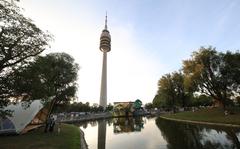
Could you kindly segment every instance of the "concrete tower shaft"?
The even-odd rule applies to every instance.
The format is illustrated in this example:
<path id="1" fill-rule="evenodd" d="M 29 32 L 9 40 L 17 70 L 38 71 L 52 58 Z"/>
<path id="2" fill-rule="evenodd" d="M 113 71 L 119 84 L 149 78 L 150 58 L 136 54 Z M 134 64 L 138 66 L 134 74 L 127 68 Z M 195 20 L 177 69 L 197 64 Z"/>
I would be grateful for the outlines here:
<path id="1" fill-rule="evenodd" d="M 100 103 L 99 105 L 105 108 L 106 108 L 107 104 L 107 52 L 103 52 L 103 56 L 102 71 L 101 84 L 100 99 Z"/>
<path id="2" fill-rule="evenodd" d="M 106 108 L 107 104 L 107 51 L 108 53 L 111 49 L 111 37 L 109 31 L 107 29 L 107 14 L 106 16 L 105 23 L 105 27 L 103 31 L 102 32 L 100 39 L 100 47 L 99 47 L 102 52 L 103 52 L 103 56 L 102 71 L 101 85 L 100 98 L 100 106 L 104 107 L 104 109 Z"/>

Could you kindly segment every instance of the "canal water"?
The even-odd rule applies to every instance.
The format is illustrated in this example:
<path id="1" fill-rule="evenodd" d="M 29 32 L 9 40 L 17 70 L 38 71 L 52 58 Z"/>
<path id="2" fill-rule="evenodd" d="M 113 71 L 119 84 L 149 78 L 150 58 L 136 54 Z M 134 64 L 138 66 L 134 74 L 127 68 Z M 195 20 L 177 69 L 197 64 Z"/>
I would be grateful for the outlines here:
<path id="1" fill-rule="evenodd" d="M 136 117 L 138 118 L 116 118 L 107 120 L 103 120 L 80 123 L 78 124 L 85 134 L 85 139 L 88 145 L 89 149 L 240 149 L 240 129 L 235 128 L 219 127 L 208 126 L 182 123 L 180 122 L 175 122 L 158 118 Z"/>

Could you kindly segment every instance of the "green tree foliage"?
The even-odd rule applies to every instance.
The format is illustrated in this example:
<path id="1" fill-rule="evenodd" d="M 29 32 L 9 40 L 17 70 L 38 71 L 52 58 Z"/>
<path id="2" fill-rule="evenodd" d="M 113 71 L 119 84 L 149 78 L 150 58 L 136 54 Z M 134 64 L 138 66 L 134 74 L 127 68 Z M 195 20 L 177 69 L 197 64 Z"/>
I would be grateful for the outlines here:
<path id="1" fill-rule="evenodd" d="M 188 60 L 183 61 L 183 68 L 186 79 L 186 85 L 190 87 L 195 89 L 195 91 L 199 91 L 205 94 L 210 96 L 220 103 L 225 107 L 229 103 L 230 99 L 238 94 L 240 88 L 239 83 L 240 65 L 240 56 L 239 52 L 234 53 L 228 52 L 226 54 L 216 51 L 216 49 L 211 47 L 207 48 L 202 47 L 199 51 L 193 53 L 192 58 Z"/>
<path id="2" fill-rule="evenodd" d="M 14 83 L 13 82 L 14 90 L 16 95 L 21 95 L 21 100 L 25 100 L 29 101 L 30 100 L 41 99 L 45 102 L 49 102 L 49 101 L 53 102 L 52 105 L 57 104 L 65 104 L 70 102 L 70 101 L 75 99 L 75 95 L 77 88 L 76 79 L 77 81 L 78 65 L 74 61 L 74 59 L 69 55 L 65 53 L 52 53 L 45 56 L 40 56 L 36 57 L 35 61 L 32 62 L 24 68 L 16 70 L 13 77 Z"/>
<path id="3" fill-rule="evenodd" d="M 1 0 L 0 3 L 0 115 L 4 115 L 4 111 L 1 109 L 9 103 L 9 99 L 13 96 L 12 91 L 13 89 L 8 85 L 13 81 L 9 79 L 12 74 L 12 69 L 21 65 L 32 59 L 32 57 L 36 56 L 42 52 L 47 48 L 49 43 L 52 39 L 51 35 L 44 32 L 40 29 L 33 23 L 31 19 L 24 17 L 21 13 L 20 8 L 13 3 L 10 3 L 4 0 Z"/>
<path id="4" fill-rule="evenodd" d="M 59 106 L 54 110 L 56 113 L 63 112 L 89 112 L 91 111 L 91 107 L 89 103 L 89 102 L 84 103 L 80 102 L 75 102 L 71 104 L 66 104 Z"/>
<path id="5" fill-rule="evenodd" d="M 155 107 L 153 105 L 152 103 L 146 103 L 144 107 L 146 107 L 144 108 L 149 110 Z"/>
<path id="6" fill-rule="evenodd" d="M 161 77 L 158 83 L 158 91 L 156 96 L 154 97 L 153 102 L 154 107 L 173 107 L 177 105 L 181 105 L 183 107 L 187 105 L 192 106 L 206 105 L 210 105 L 213 103 L 213 99 L 219 102 L 224 108 L 228 105 L 232 105 L 234 100 L 237 104 L 238 99 L 240 96 L 240 55 L 239 51 L 233 53 L 229 51 L 225 53 L 221 52 L 217 52 L 215 48 L 210 47 L 206 48 L 202 47 L 197 51 L 193 53 L 191 58 L 183 61 L 183 67 L 182 69 L 184 73 L 179 72 L 175 72 L 167 74 Z M 197 93 L 198 96 L 193 97 L 193 93 Z M 198 94 L 201 93 L 201 95 Z"/>
<path id="7" fill-rule="evenodd" d="M 166 101 L 164 102 L 163 103 L 167 104 L 164 106 L 173 107 L 176 103 L 176 97 L 174 85 L 171 74 L 167 74 L 163 76 L 162 77 L 159 81 L 158 84 L 158 96 L 159 94 L 161 98 L 159 98 Z"/>
<path id="8" fill-rule="evenodd" d="M 111 103 L 109 103 L 106 108 L 106 111 L 112 111 L 114 107 L 113 106 Z"/>
<path id="9" fill-rule="evenodd" d="M 191 98 L 191 104 L 190 102 L 191 106 L 196 106 L 194 107 L 201 106 L 211 106 L 213 104 L 213 100 L 212 97 L 204 95 L 205 94 L 200 94 L 202 95 L 196 96 Z"/>
<path id="10" fill-rule="evenodd" d="M 4 68 L 10 67 L 15 65 L 18 63 L 28 59 L 39 54 L 45 50 L 48 45 L 48 43 L 51 39 L 50 35 L 45 33 L 41 30 L 29 19 L 24 17 L 20 12 L 20 8 L 15 5 L 8 2 L 4 0 L 3 0 L 1 1 L 0 2 L 0 44 L 1 48 L 0 53 L 0 72 L 2 72 Z"/>
<path id="11" fill-rule="evenodd" d="M 158 83 L 158 91 L 153 101 L 153 105 L 156 107 L 173 107 L 177 105 L 182 105 L 180 106 L 184 107 L 188 104 L 189 96 L 191 93 L 186 90 L 184 84 L 184 77 L 182 73 L 180 72 L 174 72 L 171 74 L 167 74 L 161 77 L 161 78 Z"/>
<path id="12" fill-rule="evenodd" d="M 184 107 L 188 104 L 189 100 L 189 98 L 192 94 L 191 90 L 186 89 L 184 79 L 185 81 L 184 75 L 180 72 L 173 72 L 172 75 L 172 79 L 174 86 L 175 93 L 177 98 L 177 102 L 183 107 Z"/>
<path id="13" fill-rule="evenodd" d="M 96 112 L 103 112 L 104 110 L 104 108 L 96 103 L 95 103 L 91 106 L 91 110 L 90 111 L 95 113 Z"/>
<path id="14" fill-rule="evenodd" d="M 166 106 L 166 100 L 164 98 L 161 94 L 159 95 L 160 94 L 156 94 L 152 102 L 154 107 L 157 108 L 162 108 Z"/>

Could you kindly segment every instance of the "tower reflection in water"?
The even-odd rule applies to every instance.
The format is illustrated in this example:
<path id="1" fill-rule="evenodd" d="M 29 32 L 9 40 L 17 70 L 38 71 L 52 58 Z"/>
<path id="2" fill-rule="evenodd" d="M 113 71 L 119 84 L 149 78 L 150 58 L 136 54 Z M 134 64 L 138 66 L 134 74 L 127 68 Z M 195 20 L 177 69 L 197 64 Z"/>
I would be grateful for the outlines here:
<path id="1" fill-rule="evenodd" d="M 105 149 L 106 141 L 106 121 L 104 120 L 100 121 L 98 123 L 98 149 Z"/>
<path id="2" fill-rule="evenodd" d="M 112 120 L 108 121 L 104 120 L 98 121 L 98 149 L 105 149 L 106 147 L 106 135 L 107 131 L 106 126 L 108 122 L 109 125 L 113 124 L 113 130 L 114 134 L 117 134 L 129 132 L 140 132 L 144 127 L 144 122 L 142 118 L 143 117 L 138 117 L 132 118 L 134 117 L 130 117 L 128 118 L 115 118 Z"/>

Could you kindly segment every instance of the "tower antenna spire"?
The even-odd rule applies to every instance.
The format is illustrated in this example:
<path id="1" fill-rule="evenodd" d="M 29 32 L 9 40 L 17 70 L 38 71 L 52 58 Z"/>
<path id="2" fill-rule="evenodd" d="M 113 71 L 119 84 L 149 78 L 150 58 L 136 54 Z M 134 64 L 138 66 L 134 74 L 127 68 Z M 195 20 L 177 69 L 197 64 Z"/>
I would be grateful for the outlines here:
<path id="1" fill-rule="evenodd" d="M 105 22 L 105 28 L 107 31 L 107 12 L 106 10 Z"/>

